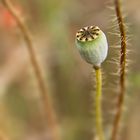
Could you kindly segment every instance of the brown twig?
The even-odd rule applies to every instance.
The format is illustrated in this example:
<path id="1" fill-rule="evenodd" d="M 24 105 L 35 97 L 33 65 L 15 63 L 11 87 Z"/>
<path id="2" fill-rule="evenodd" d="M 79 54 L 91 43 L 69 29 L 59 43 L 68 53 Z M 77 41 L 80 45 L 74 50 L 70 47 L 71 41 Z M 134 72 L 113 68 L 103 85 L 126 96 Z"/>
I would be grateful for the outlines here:
<path id="1" fill-rule="evenodd" d="M 120 4 L 120 0 L 114 0 L 115 9 L 118 23 L 120 32 L 121 44 L 121 48 L 120 55 L 121 53 L 120 60 L 120 91 L 117 104 L 117 113 L 116 113 L 114 122 L 113 127 L 112 133 L 111 140 L 117 140 L 117 135 L 119 130 L 119 126 L 121 121 L 122 111 L 124 101 L 125 91 L 125 81 L 126 65 L 126 34 L 123 20 L 121 10 Z"/>
<path id="2" fill-rule="evenodd" d="M 48 95 L 45 83 L 43 77 L 42 72 L 40 68 L 39 64 L 37 60 L 36 55 L 32 41 L 32 38 L 30 33 L 23 20 L 18 14 L 10 0 L 2 0 L 2 1 L 5 6 L 9 11 L 15 19 L 19 28 L 20 29 L 25 41 L 27 45 L 28 51 L 30 56 L 31 62 L 35 72 L 35 75 L 37 79 L 40 90 L 41 98 L 44 105 L 45 110 L 46 108 L 46 113 L 47 121 L 52 133 L 53 140 L 57 140 L 59 139 L 58 136 L 57 125 L 56 118 L 52 105 L 48 96 Z"/>

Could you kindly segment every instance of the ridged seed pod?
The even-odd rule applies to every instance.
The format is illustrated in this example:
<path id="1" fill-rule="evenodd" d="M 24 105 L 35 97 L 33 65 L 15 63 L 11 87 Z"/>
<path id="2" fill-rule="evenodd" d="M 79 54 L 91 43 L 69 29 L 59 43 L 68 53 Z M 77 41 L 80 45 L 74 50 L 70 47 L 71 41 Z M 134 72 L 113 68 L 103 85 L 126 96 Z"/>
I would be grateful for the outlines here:
<path id="1" fill-rule="evenodd" d="M 87 62 L 91 64 L 96 67 L 100 67 L 101 63 L 104 61 L 107 56 L 108 50 L 108 45 L 107 40 L 105 34 L 101 31 L 99 27 L 95 26 L 88 26 L 86 27 L 85 27 L 79 30 L 76 34 L 76 46 L 80 53 L 83 59 Z"/>

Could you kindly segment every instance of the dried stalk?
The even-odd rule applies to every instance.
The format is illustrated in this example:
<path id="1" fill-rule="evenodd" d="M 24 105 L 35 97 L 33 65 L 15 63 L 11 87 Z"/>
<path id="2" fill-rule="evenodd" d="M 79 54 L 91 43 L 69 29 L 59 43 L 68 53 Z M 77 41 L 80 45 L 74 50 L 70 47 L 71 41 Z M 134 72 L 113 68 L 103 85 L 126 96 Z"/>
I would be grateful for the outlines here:
<path id="1" fill-rule="evenodd" d="M 16 21 L 19 28 L 20 29 L 25 41 L 27 45 L 27 47 L 30 57 L 31 62 L 34 69 L 36 78 L 38 82 L 39 90 L 40 88 L 41 99 L 44 105 L 44 107 L 46 110 L 45 114 L 46 114 L 48 125 L 50 127 L 52 134 L 53 140 L 57 140 L 59 139 L 58 134 L 56 118 L 52 104 L 50 101 L 47 91 L 45 83 L 43 77 L 41 69 L 37 60 L 36 54 L 34 48 L 33 42 L 32 41 L 32 37 L 22 18 L 22 17 L 19 16 L 12 3 L 11 4 L 11 0 L 2 0 L 2 1 L 5 6 L 9 11 L 13 17 Z"/>
<path id="2" fill-rule="evenodd" d="M 114 122 L 113 127 L 112 133 L 111 140 L 117 140 L 117 135 L 119 130 L 119 126 L 121 121 L 121 118 L 123 110 L 122 110 L 124 102 L 125 92 L 125 81 L 126 75 L 125 77 L 126 73 L 126 34 L 123 20 L 121 11 L 120 0 L 114 0 L 115 9 L 118 23 L 119 28 L 120 32 L 121 43 L 121 47 L 120 54 L 121 54 L 120 59 L 120 91 L 117 104 L 117 113 L 116 113 Z"/>

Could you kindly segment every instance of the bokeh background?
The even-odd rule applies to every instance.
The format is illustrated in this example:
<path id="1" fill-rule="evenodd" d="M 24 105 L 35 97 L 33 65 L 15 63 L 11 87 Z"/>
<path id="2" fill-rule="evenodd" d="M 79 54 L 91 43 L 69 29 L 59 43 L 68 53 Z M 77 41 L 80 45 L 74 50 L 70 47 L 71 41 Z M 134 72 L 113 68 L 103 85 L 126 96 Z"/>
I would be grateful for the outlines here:
<path id="1" fill-rule="evenodd" d="M 94 73 L 92 66 L 83 61 L 75 47 L 75 32 L 82 27 L 90 25 L 98 25 L 107 35 L 109 46 L 109 54 L 107 59 L 104 63 L 102 68 L 103 70 L 104 84 L 103 93 L 104 127 L 107 137 L 110 133 L 119 89 L 118 84 L 119 79 L 118 74 L 119 66 L 116 64 L 119 63 L 119 47 L 120 41 L 118 35 L 116 35 L 119 31 L 115 19 L 115 15 L 112 1 L 104 0 L 12 0 L 21 17 L 23 17 L 33 36 L 33 41 L 39 62 L 43 72 L 46 85 L 56 113 L 59 127 L 62 136 L 62 140 L 93 140 L 94 135 L 94 84 Z M 38 87 L 34 72 L 30 62 L 29 55 L 27 51 L 26 45 L 15 21 L 5 7 L 0 2 L 0 136 L 2 140 L 50 140 L 50 129 L 44 123 L 44 111 L 41 107 L 41 101 Z M 139 63 L 140 59 L 140 43 L 139 39 L 140 35 L 140 8 L 139 10 L 140 1 L 136 0 L 131 0 L 127 1 L 123 1 L 122 6 L 125 22 L 126 22 L 128 38 L 128 46 L 127 91 L 124 109 L 124 116 L 122 120 L 120 135 L 119 140 L 139 140 L 140 122 L 139 102 L 140 98 L 140 67 Z"/>

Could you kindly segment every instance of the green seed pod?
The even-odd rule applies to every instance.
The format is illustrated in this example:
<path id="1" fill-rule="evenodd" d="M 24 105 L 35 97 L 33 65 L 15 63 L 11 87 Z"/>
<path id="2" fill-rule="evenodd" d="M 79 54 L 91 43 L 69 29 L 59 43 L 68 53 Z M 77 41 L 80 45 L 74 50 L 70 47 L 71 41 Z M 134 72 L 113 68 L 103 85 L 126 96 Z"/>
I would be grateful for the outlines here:
<path id="1" fill-rule="evenodd" d="M 100 27 L 94 26 L 87 26 L 89 27 L 85 27 L 79 30 L 76 34 L 76 46 L 80 53 L 83 59 L 87 62 L 91 64 L 96 67 L 100 67 L 101 63 L 104 61 L 107 56 L 108 49 L 108 45 L 107 40 L 105 34 L 98 28 Z"/>

